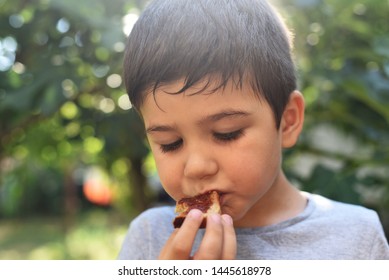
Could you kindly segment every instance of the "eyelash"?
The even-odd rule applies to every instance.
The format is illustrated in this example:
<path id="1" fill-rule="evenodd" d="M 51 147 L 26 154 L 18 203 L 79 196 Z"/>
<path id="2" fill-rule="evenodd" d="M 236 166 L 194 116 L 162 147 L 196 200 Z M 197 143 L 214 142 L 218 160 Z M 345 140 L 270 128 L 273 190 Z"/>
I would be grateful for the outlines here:
<path id="1" fill-rule="evenodd" d="M 235 140 L 239 138 L 244 134 L 243 130 L 239 130 L 235 131 L 226 133 L 213 133 L 213 137 L 218 141 L 223 142 L 230 142 Z M 182 138 L 172 143 L 160 145 L 160 148 L 163 153 L 166 153 L 175 151 L 179 149 L 183 143 L 183 142 Z"/>
<path id="2" fill-rule="evenodd" d="M 161 152 L 166 153 L 174 151 L 180 148 L 184 140 L 180 139 L 179 140 L 169 144 L 164 144 L 160 145 Z"/>
<path id="3" fill-rule="evenodd" d="M 214 137 L 219 141 L 226 142 L 233 141 L 237 139 L 243 135 L 243 130 L 239 130 L 235 131 L 226 133 L 214 133 Z"/>

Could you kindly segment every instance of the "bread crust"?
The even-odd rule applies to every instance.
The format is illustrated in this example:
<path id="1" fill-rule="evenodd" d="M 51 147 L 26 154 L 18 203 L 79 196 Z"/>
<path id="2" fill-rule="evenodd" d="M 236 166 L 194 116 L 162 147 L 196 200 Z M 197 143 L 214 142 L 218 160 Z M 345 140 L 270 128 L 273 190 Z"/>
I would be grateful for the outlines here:
<path id="1" fill-rule="evenodd" d="M 175 211 L 177 215 L 174 220 L 173 223 L 174 228 L 180 228 L 190 210 L 195 209 L 200 209 L 203 213 L 203 220 L 199 228 L 206 228 L 207 215 L 214 213 L 221 214 L 220 201 L 220 196 L 218 192 L 213 190 L 193 197 L 185 198 L 180 199 L 182 200 L 177 201 Z"/>

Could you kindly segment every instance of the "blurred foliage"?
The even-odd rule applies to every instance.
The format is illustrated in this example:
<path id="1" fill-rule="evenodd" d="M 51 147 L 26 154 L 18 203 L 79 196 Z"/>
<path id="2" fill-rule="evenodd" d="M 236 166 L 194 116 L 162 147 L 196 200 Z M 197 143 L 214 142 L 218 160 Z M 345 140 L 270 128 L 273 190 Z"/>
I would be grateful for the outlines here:
<path id="1" fill-rule="evenodd" d="M 289 175 L 293 178 L 306 190 L 320 193 L 338 200 L 366 205 L 379 211 L 386 227 L 389 228 L 388 210 L 389 206 L 389 43 L 389 26 L 387 22 L 389 14 L 389 2 L 380 0 L 350 1 L 322 0 L 281 0 L 289 22 L 294 28 L 296 59 L 300 77 L 300 88 L 306 99 L 306 117 L 305 130 L 296 149 L 287 152 L 287 160 L 285 164 Z M 306 170 L 301 170 L 300 165 Z"/>
<path id="2" fill-rule="evenodd" d="M 90 211 L 79 216 L 72 227 L 65 231 L 59 219 L 51 217 L 37 217 L 26 220 L 12 220 L 2 221 L 0 236 L 0 260 L 8 259 L 15 260 L 57 259 L 62 260 L 72 259 L 111 260 L 117 257 L 127 226 L 124 226 L 122 221 L 118 220 L 116 214 L 99 211 Z"/>
<path id="3" fill-rule="evenodd" d="M 112 206 L 132 215 L 146 208 L 155 199 L 149 176 L 155 172 L 144 137 L 142 123 L 130 104 L 123 88 L 121 77 L 125 35 L 147 1 L 125 0 L 106 1 L 102 0 L 16 0 L 12 1 L 0 0 L 0 217 L 19 217 L 34 214 L 50 213 L 58 215 L 72 213 L 81 207 L 77 197 L 91 170 L 99 170 L 107 188 L 114 194 Z M 389 2 L 381 0 L 348 1 L 326 0 L 276 0 L 295 35 L 295 50 L 301 90 L 306 98 L 306 121 L 303 135 L 295 148 L 285 151 L 284 169 L 294 183 L 304 189 L 346 202 L 362 204 L 377 209 L 389 233 L 389 184 L 389 26 L 387 22 L 389 14 Z"/>
<path id="4" fill-rule="evenodd" d="M 18 1 L 0 1 L 0 199 L 0 216 L 19 216 L 34 213 L 60 213 L 78 206 L 73 198 L 84 179 L 85 171 L 94 166 L 98 166 L 111 178 L 110 187 L 117 197 L 117 204 L 123 209 L 140 211 L 147 207 L 148 198 L 146 181 L 142 172 L 142 162 L 149 152 L 143 138 L 143 128 L 138 116 L 130 107 L 129 100 L 122 87 L 121 73 L 125 40 L 124 27 L 131 27 L 124 16 L 129 13 L 137 13 L 141 1 L 80 1 L 42 0 Z"/>

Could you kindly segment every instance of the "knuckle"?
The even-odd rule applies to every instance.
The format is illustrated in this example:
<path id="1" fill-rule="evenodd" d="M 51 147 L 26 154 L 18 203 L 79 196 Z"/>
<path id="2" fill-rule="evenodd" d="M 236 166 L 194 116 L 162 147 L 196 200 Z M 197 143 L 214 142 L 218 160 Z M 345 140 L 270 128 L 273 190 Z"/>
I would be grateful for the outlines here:
<path id="1" fill-rule="evenodd" d="M 196 253 L 194 257 L 195 260 L 214 260 L 221 259 L 221 255 L 216 252 L 209 251 L 205 250 L 201 250 Z"/>
<path id="2" fill-rule="evenodd" d="M 180 255 L 181 256 L 187 254 L 189 254 L 190 247 L 189 249 L 185 244 L 177 242 L 173 244 L 172 245 L 172 251 L 176 254 Z"/>

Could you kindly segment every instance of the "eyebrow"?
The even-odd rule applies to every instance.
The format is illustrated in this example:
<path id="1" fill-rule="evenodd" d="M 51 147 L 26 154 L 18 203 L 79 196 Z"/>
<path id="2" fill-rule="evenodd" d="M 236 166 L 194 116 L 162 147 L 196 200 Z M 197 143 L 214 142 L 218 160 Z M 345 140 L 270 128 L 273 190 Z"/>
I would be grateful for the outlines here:
<path id="1" fill-rule="evenodd" d="M 229 110 L 224 110 L 221 112 L 207 116 L 200 120 L 199 123 L 200 124 L 212 122 L 216 122 L 225 118 L 231 118 L 242 117 L 250 115 L 250 113 L 246 111 L 236 110 L 233 109 Z"/>
<path id="2" fill-rule="evenodd" d="M 146 133 L 148 134 L 154 132 L 167 132 L 175 130 L 173 126 L 163 125 L 153 125 L 151 126 L 150 127 L 146 129 Z"/>
<path id="3" fill-rule="evenodd" d="M 233 118 L 242 117 L 250 115 L 250 113 L 246 111 L 236 110 L 224 110 L 221 112 L 219 112 L 205 117 L 199 120 L 198 123 L 199 125 L 203 125 L 203 124 L 216 122 L 226 118 Z M 175 127 L 174 126 L 166 125 L 152 125 L 145 130 L 147 134 L 155 132 L 167 132 L 174 131 Z"/>

